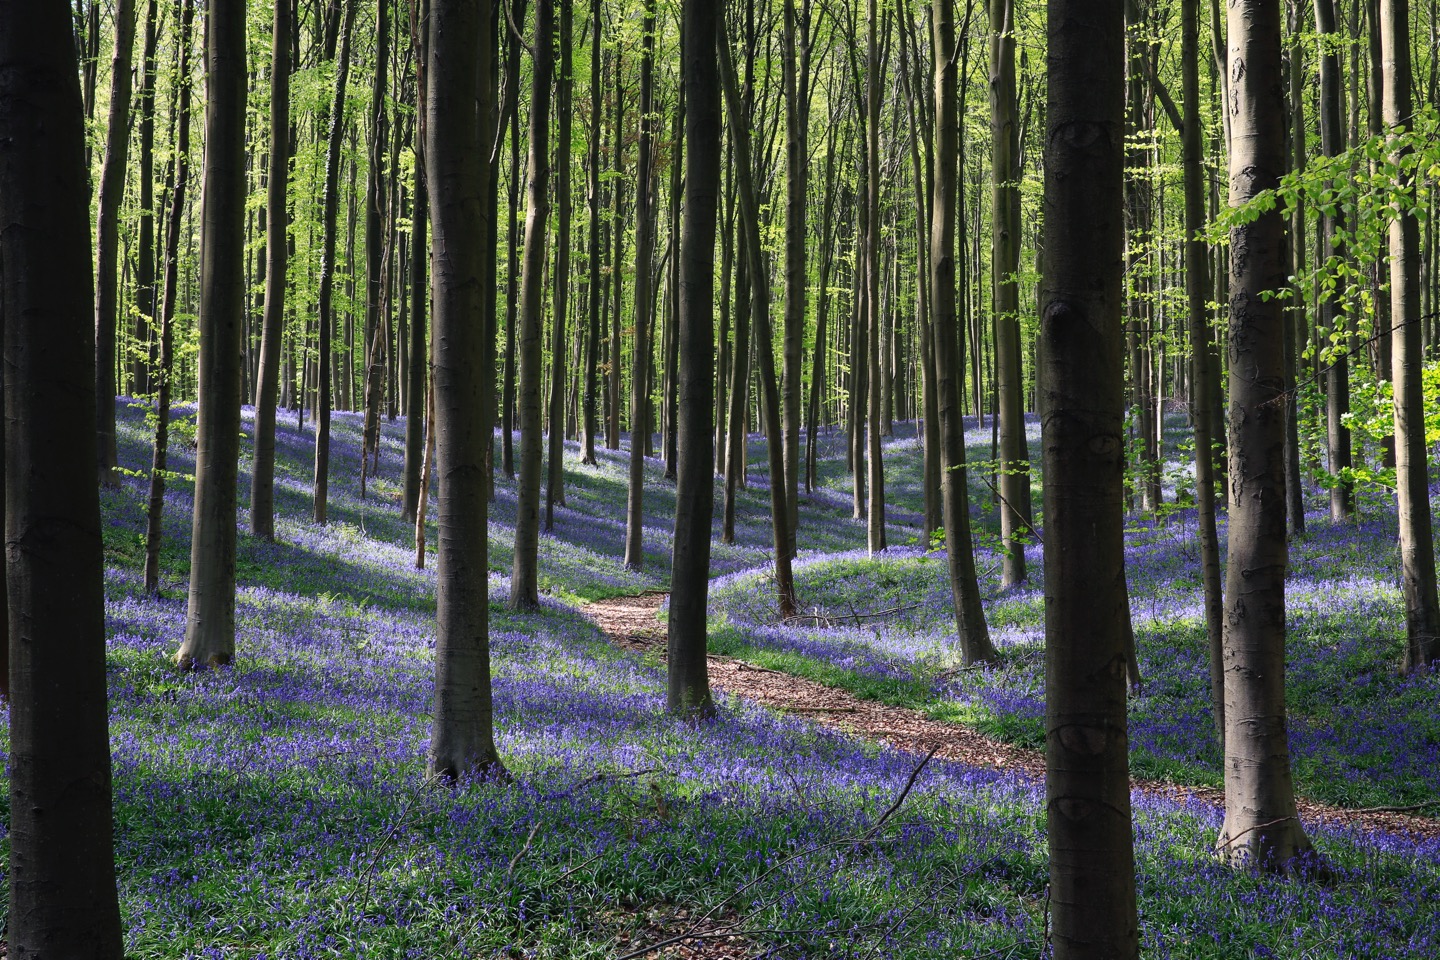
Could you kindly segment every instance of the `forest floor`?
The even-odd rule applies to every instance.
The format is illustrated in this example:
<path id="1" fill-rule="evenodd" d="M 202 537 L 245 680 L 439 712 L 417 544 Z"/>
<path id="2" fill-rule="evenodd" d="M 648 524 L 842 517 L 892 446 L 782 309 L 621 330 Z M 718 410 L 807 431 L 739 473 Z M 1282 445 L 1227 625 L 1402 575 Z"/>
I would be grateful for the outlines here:
<path id="1" fill-rule="evenodd" d="M 711 654 L 708 659 L 711 686 L 766 707 L 807 717 L 815 723 L 914 755 L 929 755 L 965 764 L 1044 777 L 1046 767 L 1043 751 L 1024 748 L 983 735 L 963 725 L 933 720 L 922 711 L 859 697 L 844 690 L 732 657 Z M 668 597 L 659 591 L 635 596 L 615 597 L 586 604 L 581 609 L 618 648 L 664 662 L 667 635 L 659 614 Z M 1440 820 L 1412 810 L 1339 807 L 1298 798 L 1302 821 L 1407 833 L 1421 838 L 1440 839 Z M 1132 777 L 1132 789 L 1178 801 L 1200 800 L 1223 812 L 1224 790 Z"/>
<path id="2" fill-rule="evenodd" d="M 645 459 L 643 572 L 622 566 L 628 452 L 601 450 L 593 467 L 565 444 L 565 504 L 540 542 L 541 611 L 521 614 L 507 608 L 517 490 L 500 464 L 490 526 L 491 653 L 497 746 L 512 778 L 439 787 L 424 773 L 434 689 L 435 571 L 415 568 L 414 527 L 399 521 L 402 421 L 382 424 L 381 472 L 359 496 L 359 416 L 335 415 L 328 525 L 309 522 L 314 429 L 286 417 L 277 435 L 277 543 L 238 537 L 237 661 L 223 670 L 177 674 L 171 663 L 184 631 L 194 452 L 184 415 L 173 431 L 159 597 L 140 587 L 150 428 L 142 406 L 122 402 L 119 435 L 125 480 L 103 493 L 116 856 L 127 958 L 450 958 L 898 958 L 1043 956 L 1047 948 L 1044 789 L 1037 749 L 1043 739 L 1043 599 L 1035 556 L 1030 586 L 999 590 L 993 512 L 978 476 L 989 447 L 989 426 L 971 428 L 972 508 L 987 616 L 1003 662 L 991 671 L 957 672 L 944 560 L 921 528 L 920 450 L 907 423 L 885 442 L 890 552 L 870 558 L 852 506 L 841 433 L 822 433 L 817 488 L 802 500 L 796 587 L 809 623 L 785 625 L 774 614 L 763 441 L 752 437 L 733 544 L 714 543 L 709 636 L 718 715 L 699 724 L 666 716 L 660 651 L 675 494 L 659 460 Z M 1132 773 L 1166 786 L 1132 793 L 1140 936 L 1146 957 L 1220 960 L 1272 956 L 1342 960 L 1440 954 L 1440 844 L 1428 820 L 1314 818 L 1306 825 L 1333 882 L 1234 871 L 1217 860 L 1219 762 L 1208 712 L 1202 624 L 1194 607 L 1193 522 L 1182 509 L 1165 518 L 1129 521 L 1127 555 L 1144 692 L 1131 700 Z M 1425 802 L 1440 794 L 1440 679 L 1396 676 L 1403 610 L 1394 578 L 1393 523 L 1375 503 L 1354 528 L 1321 523 L 1292 549 L 1289 697 L 1297 786 L 1316 803 L 1352 808 Z M 621 617 L 631 650 L 618 649 L 582 612 L 593 604 Z M 251 415 L 247 408 L 239 488 L 248 489 Z M 927 761 L 914 751 L 928 741 L 946 751 Z M 784 695 L 788 711 L 758 701 Z"/>

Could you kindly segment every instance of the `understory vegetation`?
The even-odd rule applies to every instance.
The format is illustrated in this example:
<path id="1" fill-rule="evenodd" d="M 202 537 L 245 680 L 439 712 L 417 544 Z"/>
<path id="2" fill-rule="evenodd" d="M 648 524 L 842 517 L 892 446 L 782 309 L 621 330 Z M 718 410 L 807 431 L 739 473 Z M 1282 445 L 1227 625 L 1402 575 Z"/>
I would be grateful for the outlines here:
<path id="1" fill-rule="evenodd" d="M 144 484 L 134 477 L 104 496 L 116 846 L 128 957 L 623 957 L 686 932 L 737 933 L 749 955 L 784 957 L 1042 956 L 1048 920 L 1043 783 L 1019 773 L 928 762 L 723 696 L 717 718 L 697 724 L 665 715 L 663 668 L 615 649 L 575 608 L 581 600 L 666 586 L 668 488 L 658 461 L 647 462 L 647 567 L 637 575 L 621 568 L 624 460 L 613 454 L 589 468 L 566 446 L 568 508 L 540 544 L 544 610 L 524 617 L 505 612 L 506 577 L 491 572 L 498 747 L 514 780 L 436 785 L 423 773 L 433 687 L 434 573 L 414 569 L 411 528 L 397 521 L 393 485 L 401 426 L 385 424 L 380 478 L 358 499 L 360 417 L 337 413 L 331 523 L 320 528 L 304 520 L 310 427 L 278 430 L 277 544 L 241 537 L 237 661 L 230 669 L 177 674 L 170 661 L 183 633 L 190 485 L 177 481 L 168 500 L 162 597 L 146 598 L 138 576 Z M 751 473 L 734 547 L 717 547 L 713 648 L 1034 746 L 1039 728 L 1042 595 L 1033 589 L 997 593 L 993 573 L 982 586 L 1004 665 L 992 671 L 954 671 L 943 555 L 929 551 L 903 478 L 919 472 L 913 429 L 901 425 L 885 456 L 894 476 L 896 549 L 873 561 L 860 552 L 865 527 L 850 518 L 840 442 L 822 444 L 824 487 L 803 503 L 797 588 L 807 620 L 775 624 L 766 569 L 765 474 Z M 1137 791 L 1133 797 L 1142 940 L 1146 957 L 1422 957 L 1440 949 L 1440 843 L 1331 825 L 1308 826 L 1330 877 L 1276 877 L 1234 871 L 1213 856 L 1220 809 Z M 1434 678 L 1399 680 L 1393 671 L 1401 621 L 1384 519 L 1352 527 L 1315 525 L 1296 551 L 1292 593 L 1292 739 L 1300 794 L 1340 804 L 1405 803 L 1435 796 Z M 1129 571 L 1144 687 L 1131 704 L 1135 773 L 1194 785 L 1219 782 L 1187 520 L 1132 526 Z M 506 569 L 514 488 L 498 476 L 491 570 Z M 147 433 L 140 410 L 121 412 L 122 464 L 139 462 Z M 176 471 L 194 470 L 183 435 L 172 448 Z M 983 484 L 972 489 L 983 531 Z"/>

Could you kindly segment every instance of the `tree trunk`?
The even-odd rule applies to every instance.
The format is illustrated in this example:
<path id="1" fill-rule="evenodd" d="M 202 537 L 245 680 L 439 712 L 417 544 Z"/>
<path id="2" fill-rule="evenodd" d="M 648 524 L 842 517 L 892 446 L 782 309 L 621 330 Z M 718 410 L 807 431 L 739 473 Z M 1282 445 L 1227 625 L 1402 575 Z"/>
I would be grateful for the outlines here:
<path id="1" fill-rule="evenodd" d="M 611 450 L 618 450 L 620 446 L 621 416 L 621 323 L 623 307 L 623 277 L 624 225 L 623 212 L 624 154 L 623 125 L 624 91 L 622 61 L 618 49 L 613 62 L 615 74 L 615 108 L 612 150 L 615 186 L 612 193 L 614 203 L 611 222 L 614 245 L 612 265 L 613 292 L 609 346 L 609 366 L 607 382 L 609 413 L 607 424 L 606 447 Z"/>
<path id="2" fill-rule="evenodd" d="M 422 172 L 423 148 L 417 124 L 416 141 L 418 162 L 415 169 L 413 193 L 414 201 L 411 232 L 410 296 L 411 300 L 410 340 L 405 397 L 406 415 L 404 477 L 402 520 L 413 524 L 417 518 L 421 491 L 421 477 L 425 452 L 428 358 L 426 327 L 427 304 L 429 296 L 426 230 L 429 213 L 427 186 Z"/>
<path id="3" fill-rule="evenodd" d="M 154 373 L 157 386 L 156 419 L 148 493 L 146 547 L 143 582 L 147 595 L 159 593 L 159 563 L 168 454 L 168 442 L 173 372 L 173 329 L 176 310 L 179 251 L 187 198 L 189 163 L 191 29 L 194 12 L 192 0 L 182 0 L 178 44 L 178 88 L 175 107 L 176 123 L 175 148 L 168 178 L 169 205 L 166 232 L 159 334 L 159 368 Z"/>
<path id="4" fill-rule="evenodd" d="M 115 429 L 117 384 L 116 379 L 119 296 L 117 266 L 119 246 L 118 223 L 124 192 L 129 143 L 129 114 L 132 85 L 132 61 L 135 26 L 135 0 L 117 0 L 114 14 L 115 42 L 112 60 L 106 145 L 97 201 L 95 302 L 94 306 L 96 399 L 98 416 L 97 439 L 99 481 L 106 486 L 117 486 L 119 482 Z"/>
<path id="5" fill-rule="evenodd" d="M 1250 223 L 1231 228 L 1229 364 L 1230 458 L 1230 514 L 1225 602 L 1225 763 L 1226 815 L 1217 847 L 1224 860 L 1271 870 L 1289 869 L 1295 856 L 1310 850 L 1296 811 L 1289 763 L 1284 684 L 1286 538 L 1283 301 L 1271 295 L 1283 287 L 1289 267 L 1284 261 L 1284 219 L 1279 209 L 1272 209 Z M 1285 169 L 1279 0 L 1232 0 L 1228 15 L 1229 62 L 1245 66 L 1232 75 L 1228 99 L 1232 140 L 1230 159 L 1230 205 L 1239 207 L 1263 190 L 1276 188 Z"/>
<path id="6" fill-rule="evenodd" d="M 957 98 L 956 30 L 953 0 L 938 0 L 933 28 L 935 128 L 935 145 L 931 211 L 930 275 L 937 411 L 939 417 L 942 519 L 948 555 L 950 583 L 963 666 L 995 662 L 1000 657 L 991 642 L 980 599 L 971 537 L 963 419 L 960 384 L 963 379 L 964 338 L 956 313 L 956 211 L 958 146 L 960 127 Z"/>
<path id="7" fill-rule="evenodd" d="M 571 0 L 560 0 L 560 73 L 557 84 L 557 122 L 555 203 L 558 208 L 558 218 L 552 304 L 552 367 L 549 403 L 548 466 L 545 503 L 545 530 L 554 530 L 554 504 L 564 505 L 563 478 L 563 442 L 565 433 L 566 331 L 570 266 L 571 216 L 571 155 L 573 79 L 571 54 L 573 13 Z"/>
<path id="8" fill-rule="evenodd" d="M 1342 422 L 1349 409 L 1349 343 L 1338 292 L 1322 299 L 1320 321 L 1327 341 L 1326 390 L 1327 442 L 1331 488 L 1331 519 L 1340 523 L 1353 517 L 1353 482 L 1344 475 L 1352 466 L 1350 429 Z M 1320 84 L 1319 105 L 1322 152 L 1329 157 L 1337 156 L 1347 148 L 1341 114 L 1343 87 L 1338 42 L 1342 42 L 1336 24 L 1333 0 L 1315 0 L 1317 32 L 1320 36 Z M 1343 228 L 1343 216 L 1337 211 L 1323 215 L 1322 226 L 1327 256 L 1345 256 L 1338 234 Z"/>
<path id="9" fill-rule="evenodd" d="M 752 292 L 751 312 L 763 393 L 762 411 L 766 426 L 775 575 L 779 617 L 783 619 L 795 615 L 796 607 L 783 480 L 784 476 L 783 439 L 773 342 L 769 319 L 769 289 L 760 237 L 759 206 L 752 181 L 749 133 L 734 72 L 723 17 L 718 26 L 718 59 L 736 162 L 735 166 Z"/>
<path id="10" fill-rule="evenodd" d="M 595 440 L 597 429 L 597 375 L 602 325 L 602 287 L 600 213 L 603 203 L 600 171 L 601 155 L 603 90 L 601 72 L 600 9 L 597 4 L 592 11 L 590 59 L 590 122 L 588 153 L 588 259 L 589 263 L 588 326 L 585 341 L 583 399 L 582 464 L 596 466 Z"/>
<path id="11" fill-rule="evenodd" d="M 471 774 L 504 775 L 494 742 L 489 653 L 488 518 L 485 459 L 494 431 L 486 412 L 494 385 L 493 365 L 484 364 L 486 329 L 474 319 L 483 316 L 486 283 L 494 281 L 483 265 L 490 151 L 480 148 L 482 120 L 494 96 L 488 65 L 493 54 L 490 0 L 431 0 L 428 27 L 424 135 L 434 251 L 434 388 L 439 490 L 435 704 L 427 765 L 430 775 L 452 780 Z"/>
<path id="12" fill-rule="evenodd" d="M 105 652 L 104 563 L 95 446 L 90 443 L 97 422 L 94 311 L 89 237 L 85 126 L 69 4 L 0 1 L 0 68 L 5 93 L 0 98 L 0 143 L 6 144 L 0 182 L 0 315 L 3 319 L 6 589 L 10 670 L 8 949 L 15 958 L 80 957 L 119 960 L 123 947 L 114 862 Z"/>
<path id="13" fill-rule="evenodd" d="M 881 13 L 877 0 L 868 0 L 867 63 L 867 127 L 866 170 L 867 182 L 866 263 L 865 267 L 866 301 L 865 323 L 868 327 L 864 353 L 868 382 L 866 423 L 868 481 L 867 518 L 867 546 L 872 555 L 886 550 L 884 469 L 881 448 L 884 391 L 882 387 L 879 340 L 882 334 L 882 316 L 880 295 L 881 245 L 880 200 L 880 118 L 882 71 L 879 34 L 882 29 Z"/>
<path id="14" fill-rule="evenodd" d="M 649 397 L 650 327 L 654 218 L 652 207 L 653 93 L 655 28 L 655 0 L 645 0 L 643 26 L 639 129 L 636 186 L 636 246 L 634 308 L 633 367 L 631 395 L 629 468 L 624 563 L 628 570 L 640 570 L 643 565 L 643 509 L 644 457 L 650 430 L 647 414 Z"/>
<path id="15" fill-rule="evenodd" d="M 507 92 L 506 114 L 509 118 L 511 136 L 509 141 L 510 171 L 508 183 L 506 336 L 501 403 L 501 470 L 507 478 L 515 478 L 513 442 L 515 422 L 516 337 L 521 269 L 519 255 L 519 187 L 523 174 L 520 164 L 520 146 L 521 130 L 518 108 L 521 73 L 521 42 L 513 31 L 507 31 L 508 46 L 505 88 Z M 525 0 L 512 0 L 511 18 L 518 27 L 525 21 Z"/>
<path id="16" fill-rule="evenodd" d="M 1027 580 L 1024 538 L 1031 526 L 1025 507 L 1029 500 L 1029 462 L 1023 414 L 1023 385 L 1020 364 L 1019 291 L 1017 275 L 1019 264 L 1020 213 L 1018 145 L 1019 141 L 1015 64 L 1014 0 L 991 0 L 990 84 L 992 140 L 992 274 L 995 327 L 1000 471 L 998 480 L 1002 543 L 1002 587 L 1012 587 Z"/>
<path id="17" fill-rule="evenodd" d="M 542 459 L 541 415 L 542 331 L 545 299 L 546 237 L 549 212 L 549 140 L 552 79 L 554 71 L 554 0 L 537 0 L 533 49 L 526 220 L 519 313 L 518 361 L 519 369 L 518 405 L 520 438 L 514 556 L 509 604 L 512 609 L 525 610 L 538 608 L 538 561 L 539 505 Z"/>
<path id="18" fill-rule="evenodd" d="M 714 324 L 713 319 L 714 255 L 720 187 L 721 128 L 716 29 L 719 7 L 708 0 L 684 0 L 682 7 L 682 80 L 686 102 L 685 137 L 689 163 L 685 184 L 684 216 L 679 254 L 681 300 L 678 305 L 678 418 L 676 511 L 668 634 L 668 711 L 685 717 L 713 713 L 706 657 L 707 606 L 714 496 L 713 433 Z"/>
<path id="19" fill-rule="evenodd" d="M 339 195 L 339 172 L 344 125 L 345 92 L 348 78 L 351 42 L 356 0 L 344 0 L 344 21 L 341 33 L 330 114 L 322 206 L 323 232 L 318 297 L 317 403 L 315 411 L 316 433 L 313 490 L 313 521 L 323 525 L 327 520 L 330 433 L 333 380 L 331 343 L 334 329 L 333 291 L 335 264 L 336 226 Z"/>
<path id="20" fill-rule="evenodd" d="M 735 248 L 737 253 L 734 340 L 729 385 L 728 432 L 726 437 L 725 496 L 722 523 L 722 543 L 731 544 L 735 542 L 735 524 L 738 490 L 744 487 L 748 463 L 748 443 L 746 431 L 750 369 L 750 301 L 753 295 L 750 288 L 746 246 L 749 242 L 747 232 L 742 229 L 736 231 Z M 733 162 L 730 166 L 732 181 L 738 180 L 738 173 Z M 720 50 L 722 61 L 727 52 Z"/>
<path id="21" fill-rule="evenodd" d="M 786 115 L 785 149 L 786 153 L 785 278 L 783 334 L 783 387 L 784 479 L 790 552 L 796 554 L 800 460 L 800 429 L 802 413 L 802 352 L 805 327 L 808 269 L 806 252 L 810 89 L 810 2 L 805 0 L 797 12 L 795 0 L 784 0 L 782 76 Z"/>
<path id="22" fill-rule="evenodd" d="M 1054 957 L 1058 959 L 1138 957 L 1126 715 L 1127 604 L 1123 538 L 1123 203 L 1125 64 L 1123 3 L 1049 0 L 1048 17 L 1044 286 L 1041 305 L 1046 599 L 1046 799 Z"/>
<path id="23" fill-rule="evenodd" d="M 1197 518 L 1204 611 L 1208 643 L 1212 707 L 1217 737 L 1223 750 L 1225 726 L 1224 709 L 1223 630 L 1221 572 L 1216 516 L 1216 490 L 1212 438 L 1218 426 L 1212 420 L 1211 333 L 1206 305 L 1209 297 L 1208 253 L 1201 233 L 1206 221 L 1200 97 L 1198 71 L 1199 49 L 1199 0 L 1182 0 L 1182 90 L 1184 122 L 1181 132 L 1184 200 L 1184 232 L 1185 286 L 1193 375 L 1191 406 L 1194 429 Z"/>
<path id="24" fill-rule="evenodd" d="M 289 90 L 291 30 L 290 5 L 282 0 L 274 4 L 272 35 L 269 178 L 267 184 L 266 252 L 267 262 L 261 354 L 255 397 L 255 431 L 250 504 L 250 528 L 253 535 L 268 541 L 274 540 L 274 477 L 276 409 L 278 390 L 280 344 L 284 334 L 289 220 L 287 202 L 290 145 Z"/>
<path id="25" fill-rule="evenodd" d="M 191 567 L 185 639 L 175 659 L 185 669 L 227 664 L 233 659 L 235 646 L 235 531 L 239 450 L 241 334 L 245 297 L 243 269 L 245 180 L 244 171 L 246 90 L 245 4 L 239 0 L 211 0 L 207 13 L 206 118 L 201 222 L 199 395 Z"/>
<path id="26" fill-rule="evenodd" d="M 371 93 L 369 158 L 365 190 L 365 241 L 366 259 L 364 373 L 364 422 L 362 436 L 360 497 L 364 499 L 367 457 L 372 454 L 378 459 L 380 406 L 383 400 L 383 384 L 389 347 L 386 273 L 388 265 L 385 247 L 384 224 L 386 188 L 383 173 L 390 137 L 385 103 L 389 57 L 390 23 L 388 0 L 377 0 L 373 83 Z"/>
<path id="27" fill-rule="evenodd" d="M 1389 236 L 1393 368 L 1396 475 L 1403 593 L 1405 598 L 1407 642 L 1401 668 L 1408 673 L 1427 671 L 1440 655 L 1440 605 L 1437 601 L 1436 573 L 1428 485 L 1428 460 L 1425 442 L 1425 411 L 1422 384 L 1423 344 L 1421 339 L 1419 277 L 1419 226 L 1414 210 L 1405 210 L 1390 223 Z M 1409 0 L 1380 0 L 1380 27 L 1384 70 L 1384 122 L 1394 138 L 1401 127 L 1410 128 L 1413 124 Z M 1399 170 L 1406 171 L 1402 146 L 1393 158 Z M 1408 191 L 1412 186 L 1409 174 L 1402 171 L 1400 189 Z"/>
<path id="28" fill-rule="evenodd" d="M 1297 204 L 1292 215 L 1290 248 L 1292 260 L 1292 276 L 1297 278 L 1292 287 L 1292 301 L 1286 315 L 1287 331 L 1286 364 L 1287 400 L 1286 481 L 1288 529 L 1292 537 L 1304 536 L 1305 530 L 1303 475 L 1299 435 L 1299 358 L 1304 349 L 1308 324 L 1304 284 L 1299 279 L 1305 272 L 1306 233 L 1304 204 Z M 1289 0 L 1288 7 L 1291 23 L 1291 35 L 1297 42 L 1289 47 L 1289 89 L 1292 172 L 1298 175 L 1304 172 L 1306 157 L 1305 134 L 1303 48 L 1298 41 L 1304 26 L 1300 0 Z M 1223 719 L 1216 715 L 1221 724 L 1220 731 L 1223 738 Z M 1208 324 L 1204 331 L 1209 337 Z M 1207 395 L 1210 384 L 1206 382 Z"/>
<path id="29" fill-rule="evenodd" d="M 157 0 L 149 0 L 146 7 L 140 90 L 136 98 L 139 111 L 139 216 L 136 264 L 134 348 L 130 363 L 133 396 L 142 396 L 151 393 L 150 368 L 154 361 L 151 334 L 156 308 L 155 271 L 155 208 L 153 190 L 156 55 L 158 8 Z"/>

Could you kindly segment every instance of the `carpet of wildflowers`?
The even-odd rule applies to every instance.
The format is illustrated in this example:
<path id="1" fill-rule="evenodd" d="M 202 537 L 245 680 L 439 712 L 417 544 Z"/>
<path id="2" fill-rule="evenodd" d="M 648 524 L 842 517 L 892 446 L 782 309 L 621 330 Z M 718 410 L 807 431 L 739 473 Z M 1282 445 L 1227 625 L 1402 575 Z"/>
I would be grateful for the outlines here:
<path id="1" fill-rule="evenodd" d="M 694 726 L 663 715 L 664 675 L 658 667 L 614 651 L 569 602 L 665 584 L 669 492 L 655 462 L 647 492 L 647 570 L 622 572 L 624 464 L 614 453 L 588 469 L 567 449 L 569 506 L 542 542 L 541 565 L 551 596 L 540 613 L 520 618 L 503 611 L 514 486 L 499 480 L 493 533 L 495 690 L 499 747 L 515 780 L 443 787 L 424 781 L 434 651 L 433 572 L 413 569 L 411 531 L 396 518 L 399 429 L 386 424 L 381 476 L 369 501 L 358 498 L 358 419 L 337 415 L 330 525 L 307 523 L 311 432 L 281 427 L 278 545 L 241 537 L 238 656 L 232 669 L 180 675 L 168 665 L 183 632 L 190 485 L 178 480 L 167 501 L 166 587 L 160 599 L 143 596 L 137 577 L 142 479 L 106 493 L 108 629 L 117 852 L 129 957 L 618 957 L 707 911 L 746 930 L 753 955 L 783 957 L 1041 956 L 1044 952 L 1045 864 L 1041 783 L 1013 774 L 933 762 L 892 818 L 879 822 L 915 769 L 915 759 L 727 699 L 715 720 Z M 1315 836 L 1336 874 L 1331 885 L 1233 873 L 1209 855 L 1220 813 L 1208 804 L 1135 796 L 1142 937 L 1147 957 L 1425 957 L 1440 949 L 1440 847 L 1395 836 L 1323 828 Z M 847 649 L 857 672 L 882 663 L 910 680 L 947 658 L 945 644 L 931 640 L 938 601 L 909 587 L 944 566 L 916 548 L 895 551 L 866 583 L 856 549 L 865 534 L 832 484 L 806 509 L 801 594 L 817 602 L 827 588 L 850 604 L 919 604 L 883 627 L 815 637 L 811 657 Z M 1039 599 L 1015 593 L 991 601 L 1016 684 L 1033 669 Z M 768 542 L 761 473 L 748 491 L 736 547 L 716 551 L 718 573 L 762 567 Z M 146 457 L 144 419 L 131 409 L 122 420 L 122 461 L 134 467 Z M 720 595 L 736 623 L 764 614 L 743 604 L 747 573 L 731 573 Z M 173 452 L 177 472 L 194 468 L 182 433 Z M 1363 638 L 1328 655 L 1366 662 Z M 1151 689 L 1165 682 L 1149 662 Z M 951 684 L 936 695 L 970 695 Z"/>

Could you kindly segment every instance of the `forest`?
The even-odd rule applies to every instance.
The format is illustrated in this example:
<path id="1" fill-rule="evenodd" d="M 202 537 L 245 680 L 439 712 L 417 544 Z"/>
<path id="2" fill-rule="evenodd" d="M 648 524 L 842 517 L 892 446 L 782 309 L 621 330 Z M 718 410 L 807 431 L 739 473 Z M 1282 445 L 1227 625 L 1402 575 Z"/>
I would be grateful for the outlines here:
<path id="1" fill-rule="evenodd" d="M 1029 958 L 1419 958 L 1440 954 L 1440 619 L 1433 519 L 1440 479 L 1440 6 L 1402 0 L 144 0 L 0 0 L 0 301 L 5 569 L 0 581 L 1 956 L 20 958 Z"/>

